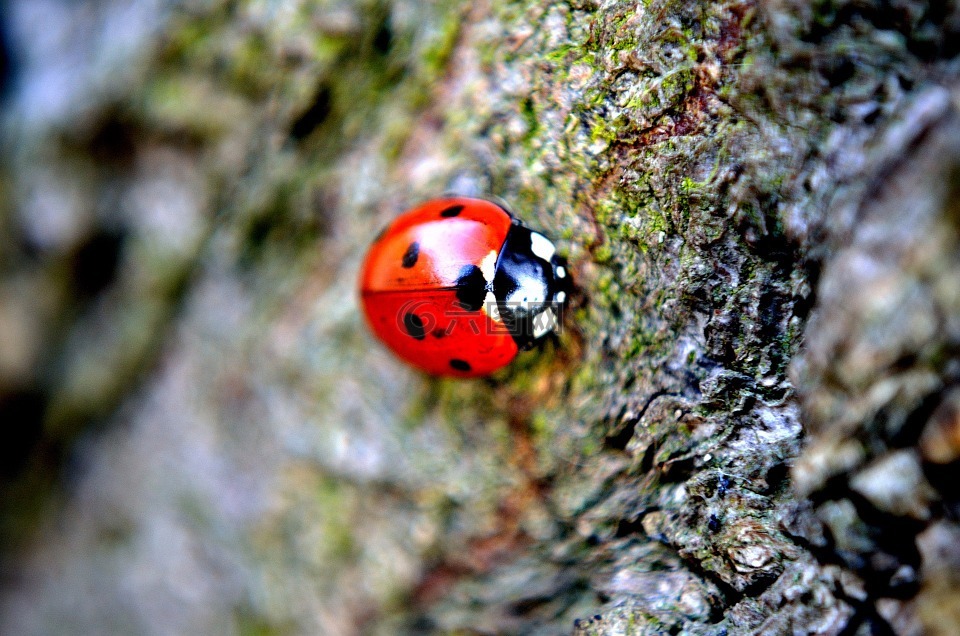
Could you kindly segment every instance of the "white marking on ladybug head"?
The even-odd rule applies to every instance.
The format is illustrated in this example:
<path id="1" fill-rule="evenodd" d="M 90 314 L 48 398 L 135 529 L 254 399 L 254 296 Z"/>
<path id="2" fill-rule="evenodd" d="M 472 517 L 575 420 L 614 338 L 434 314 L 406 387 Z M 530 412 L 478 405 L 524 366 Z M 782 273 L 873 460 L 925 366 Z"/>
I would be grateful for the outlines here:
<path id="1" fill-rule="evenodd" d="M 516 286 L 507 297 L 505 300 L 512 305 L 530 308 L 543 304 L 547 298 L 548 290 L 545 281 L 541 278 L 535 277 L 522 272 L 515 280 Z"/>
<path id="2" fill-rule="evenodd" d="M 498 304 L 493 293 L 488 291 L 485 297 L 483 308 L 484 312 L 494 321 L 501 321 L 501 318 Z"/>
<path id="3" fill-rule="evenodd" d="M 550 261 L 555 253 L 556 249 L 553 243 L 543 235 L 532 231 L 530 235 L 531 245 L 531 251 L 540 258 L 548 262 Z"/>
<path id="4" fill-rule="evenodd" d="M 563 303 L 566 299 L 566 293 L 563 291 L 559 291 L 555 296 L 555 300 L 559 303 Z"/>
<path id="5" fill-rule="evenodd" d="M 566 274 L 565 269 L 563 266 L 557 266 L 555 269 L 555 273 L 557 278 L 565 278 Z"/>
<path id="6" fill-rule="evenodd" d="M 495 277 L 497 255 L 496 251 L 491 250 L 482 260 L 480 264 L 480 269 L 485 281 L 491 285 Z"/>

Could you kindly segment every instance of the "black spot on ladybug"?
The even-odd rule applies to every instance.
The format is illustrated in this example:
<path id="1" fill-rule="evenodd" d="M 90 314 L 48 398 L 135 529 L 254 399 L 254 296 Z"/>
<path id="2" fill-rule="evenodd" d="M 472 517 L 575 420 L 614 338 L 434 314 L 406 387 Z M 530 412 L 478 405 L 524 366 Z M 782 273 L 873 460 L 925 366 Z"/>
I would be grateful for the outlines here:
<path id="1" fill-rule="evenodd" d="M 457 359 L 451 359 L 449 365 L 454 369 L 458 371 L 467 372 L 471 371 L 472 367 L 469 363 L 463 360 Z"/>
<path id="2" fill-rule="evenodd" d="M 419 246 L 418 242 L 413 242 L 408 247 L 402 258 L 402 268 L 412 268 L 417 262 L 419 254 Z"/>
<path id="3" fill-rule="evenodd" d="M 462 205 L 455 205 L 446 208 L 440 212 L 440 216 L 445 218 L 449 218 L 458 216 L 462 211 L 465 207 Z"/>
<path id="4" fill-rule="evenodd" d="M 486 293 L 486 281 L 480 268 L 474 265 L 466 265 L 461 270 L 456 283 L 456 296 L 461 306 L 468 311 L 477 311 L 482 307 Z"/>
<path id="5" fill-rule="evenodd" d="M 420 317 L 412 313 L 409 312 L 404 315 L 403 320 L 404 328 L 410 336 L 418 340 L 423 340 L 425 337 L 424 323 Z"/>
<path id="6" fill-rule="evenodd" d="M 441 338 L 445 337 L 446 333 L 445 330 L 438 327 L 431 332 L 431 335 L 435 338 Z"/>

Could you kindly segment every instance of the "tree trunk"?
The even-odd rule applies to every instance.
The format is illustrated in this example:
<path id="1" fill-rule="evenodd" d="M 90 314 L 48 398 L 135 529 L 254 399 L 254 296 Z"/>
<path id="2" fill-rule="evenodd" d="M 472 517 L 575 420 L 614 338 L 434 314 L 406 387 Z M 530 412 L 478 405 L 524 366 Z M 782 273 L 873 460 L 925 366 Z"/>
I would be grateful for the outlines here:
<path id="1" fill-rule="evenodd" d="M 960 634 L 960 61 L 960 11 L 953 3 L 749 1 L 418 2 L 414 0 L 144 1 L 9 0 L 6 5 L 0 269 L 0 412 L 11 440 L 4 454 L 2 634 L 317 634 Z M 577 288 L 558 339 L 485 381 L 436 380 L 404 367 L 371 338 L 359 317 L 355 282 L 362 253 L 379 228 L 405 208 L 443 192 L 501 197 L 527 223 L 553 237 L 568 258 Z"/>

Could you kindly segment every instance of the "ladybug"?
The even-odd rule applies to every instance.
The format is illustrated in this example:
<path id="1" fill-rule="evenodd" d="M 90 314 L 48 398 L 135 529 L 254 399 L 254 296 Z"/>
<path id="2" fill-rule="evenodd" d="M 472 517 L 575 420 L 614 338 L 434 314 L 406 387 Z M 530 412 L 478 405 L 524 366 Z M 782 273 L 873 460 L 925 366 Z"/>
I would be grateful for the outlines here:
<path id="1" fill-rule="evenodd" d="M 541 233 L 530 230 L 499 204 L 481 199 L 457 197 L 432 200 L 396 218 L 374 241 L 362 266 L 359 285 L 364 313 L 371 330 L 402 359 L 433 375 L 467 377 L 486 375 L 502 367 L 556 329 L 563 306 L 571 289 L 564 261 L 557 256 L 554 244 Z"/>

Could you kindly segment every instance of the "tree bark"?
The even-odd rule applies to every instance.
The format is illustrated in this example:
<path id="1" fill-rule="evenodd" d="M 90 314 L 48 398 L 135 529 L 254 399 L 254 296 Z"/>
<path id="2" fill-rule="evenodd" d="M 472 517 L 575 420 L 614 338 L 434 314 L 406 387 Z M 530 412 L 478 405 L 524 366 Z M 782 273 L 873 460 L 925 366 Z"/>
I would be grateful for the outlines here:
<path id="1" fill-rule="evenodd" d="M 1 633 L 477 634 L 960 634 L 960 292 L 960 82 L 960 11 L 953 3 L 749 1 L 417 2 L 413 0 L 246 2 L 85 2 L 9 0 L 4 15 L 5 97 L 0 254 L 0 418 L 11 430 L 0 497 L 4 543 Z M 379 228 L 408 206 L 444 192 L 501 197 L 528 224 L 557 239 L 577 286 L 559 338 L 487 380 L 428 379 L 396 361 L 364 330 L 354 283 L 362 253 Z"/>

